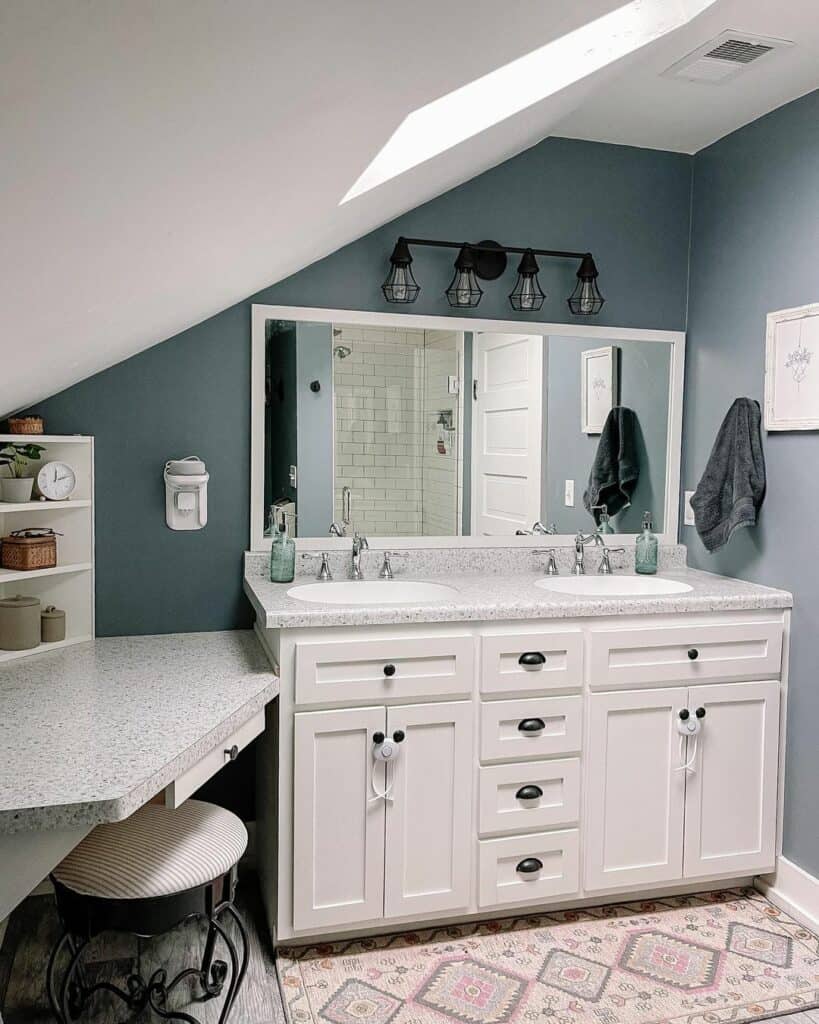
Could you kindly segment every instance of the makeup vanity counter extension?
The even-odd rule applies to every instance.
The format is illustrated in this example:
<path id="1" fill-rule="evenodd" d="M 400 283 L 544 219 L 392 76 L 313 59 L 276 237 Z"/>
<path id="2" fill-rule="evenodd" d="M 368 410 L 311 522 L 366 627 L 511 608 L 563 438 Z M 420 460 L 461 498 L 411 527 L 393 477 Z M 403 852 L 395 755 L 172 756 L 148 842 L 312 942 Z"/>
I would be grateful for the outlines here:
<path id="1" fill-rule="evenodd" d="M 95 824 L 122 819 L 162 792 L 167 803 L 179 804 L 230 759 L 230 749 L 244 747 L 264 728 L 264 707 L 278 694 L 278 680 L 251 630 L 99 639 L 0 666 L 0 855 L 4 881 L 0 881 L 0 920 Z"/>
<path id="2" fill-rule="evenodd" d="M 286 595 L 291 586 L 312 582 L 308 574 L 285 586 L 265 580 L 263 555 L 246 555 L 245 589 L 257 613 L 257 633 L 281 676 L 280 700 L 268 709 L 268 727 L 259 749 L 259 862 L 268 917 L 276 941 L 292 943 L 545 908 L 715 887 L 771 871 L 778 853 L 790 594 L 685 568 L 683 548 L 663 549 L 659 579 L 678 579 L 692 590 L 667 596 L 586 598 L 536 588 L 545 560 L 524 549 L 408 553 L 397 579 L 445 583 L 458 593 L 445 601 L 427 604 L 371 606 L 305 603 Z M 349 552 L 333 552 L 334 579 L 346 580 Z M 365 577 L 376 580 L 381 554 L 370 551 Z M 567 576 L 570 552 L 559 550 L 560 574 Z M 590 550 L 587 573 L 595 575 L 598 556 Z M 612 560 L 616 573 L 625 573 L 622 556 Z"/>

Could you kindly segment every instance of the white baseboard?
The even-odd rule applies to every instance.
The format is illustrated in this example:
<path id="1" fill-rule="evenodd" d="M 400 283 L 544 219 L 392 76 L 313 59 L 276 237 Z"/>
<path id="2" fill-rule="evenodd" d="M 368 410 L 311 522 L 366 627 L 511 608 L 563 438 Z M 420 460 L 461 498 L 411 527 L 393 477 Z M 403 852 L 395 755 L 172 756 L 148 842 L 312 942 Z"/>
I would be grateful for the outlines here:
<path id="1" fill-rule="evenodd" d="M 784 857 L 778 857 L 776 870 L 773 875 L 761 876 L 755 882 L 757 889 L 773 903 L 811 931 L 819 933 L 819 879 L 813 876 Z"/>

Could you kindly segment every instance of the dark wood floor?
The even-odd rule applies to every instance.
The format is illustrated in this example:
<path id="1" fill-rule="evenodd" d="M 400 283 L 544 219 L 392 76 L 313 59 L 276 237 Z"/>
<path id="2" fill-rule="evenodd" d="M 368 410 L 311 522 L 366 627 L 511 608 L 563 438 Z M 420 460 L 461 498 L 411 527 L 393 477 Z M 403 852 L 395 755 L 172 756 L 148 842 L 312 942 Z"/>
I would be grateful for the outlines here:
<path id="1" fill-rule="evenodd" d="M 52 895 L 31 896 L 12 914 L 0 953 L 0 1021 L 4 1024 L 54 1024 L 45 989 L 45 970 L 50 952 L 60 932 Z M 285 1024 L 275 969 L 255 876 L 249 873 L 240 879 L 237 903 L 248 930 L 250 949 L 248 974 L 231 1016 L 230 1024 Z M 187 965 L 194 966 L 200 961 L 206 928 L 196 922 L 190 922 L 168 935 L 143 943 L 142 954 L 143 976 L 148 976 L 159 965 L 167 965 L 171 976 Z M 136 939 L 108 934 L 86 950 L 89 981 L 109 980 L 121 984 L 133 968 L 136 954 Z M 120 1024 L 125 1021 L 145 1024 L 152 1019 L 149 1008 L 137 1016 L 130 1015 L 124 1003 L 102 992 L 86 1010 L 81 1020 L 102 1024 Z M 217 1022 L 222 1000 L 189 1004 L 187 1010 L 204 1024 Z M 183 991 L 171 1004 L 182 1007 L 191 997 Z M 220 956 L 228 959 L 224 949 Z"/>

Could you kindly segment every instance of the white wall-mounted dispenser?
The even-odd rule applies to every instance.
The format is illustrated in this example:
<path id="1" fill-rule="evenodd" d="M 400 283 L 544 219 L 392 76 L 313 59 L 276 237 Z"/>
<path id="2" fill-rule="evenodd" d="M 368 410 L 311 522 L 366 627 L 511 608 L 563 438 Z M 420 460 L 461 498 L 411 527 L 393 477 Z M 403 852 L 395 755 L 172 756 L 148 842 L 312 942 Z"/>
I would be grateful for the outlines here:
<path id="1" fill-rule="evenodd" d="M 165 484 L 166 500 L 166 523 L 172 530 L 195 530 L 203 528 L 207 522 L 207 486 L 209 478 L 204 462 L 196 456 L 190 456 L 180 460 L 169 460 L 165 465 L 163 476 Z"/>

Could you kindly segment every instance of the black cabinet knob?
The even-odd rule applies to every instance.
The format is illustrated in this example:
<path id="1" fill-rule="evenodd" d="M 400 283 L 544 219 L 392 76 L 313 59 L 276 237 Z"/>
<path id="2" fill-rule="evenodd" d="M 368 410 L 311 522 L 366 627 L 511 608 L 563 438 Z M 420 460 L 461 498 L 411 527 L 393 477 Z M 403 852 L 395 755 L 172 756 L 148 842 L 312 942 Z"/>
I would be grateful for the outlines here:
<path id="1" fill-rule="evenodd" d="M 393 739 L 396 743 L 400 743 L 404 741 L 405 737 L 405 732 L 399 729 L 394 731 L 393 735 Z"/>
<path id="2" fill-rule="evenodd" d="M 545 728 L 545 724 L 543 720 L 539 718 L 523 719 L 518 726 L 518 730 L 527 734 L 533 734 L 541 732 Z"/>
<path id="3" fill-rule="evenodd" d="M 535 669 L 540 668 L 545 664 L 546 658 L 544 654 L 540 652 L 526 652 L 521 655 L 518 660 L 519 664 L 525 668 Z"/>
<path id="4" fill-rule="evenodd" d="M 224 750 L 224 754 L 230 761 L 234 761 L 237 759 L 239 752 L 239 747 L 235 744 L 230 748 Z"/>
<path id="5" fill-rule="evenodd" d="M 542 862 L 537 857 L 532 857 L 530 858 L 526 858 L 517 864 L 516 870 L 520 873 L 525 874 L 532 874 L 541 870 L 543 866 Z"/>
<path id="6" fill-rule="evenodd" d="M 386 735 L 382 732 L 378 731 L 373 734 L 373 744 L 379 745 L 383 743 Z"/>
<path id="7" fill-rule="evenodd" d="M 693 661 L 697 659 L 699 655 L 699 651 L 695 648 L 690 648 L 687 653 L 689 659 Z"/>
<path id="8" fill-rule="evenodd" d="M 704 718 L 706 714 L 706 710 L 703 706 L 696 708 L 695 714 L 698 719 Z"/>
<path id="9" fill-rule="evenodd" d="M 394 676 L 396 672 L 396 667 L 392 664 L 386 664 L 383 669 L 384 676 L 390 677 Z"/>
<path id="10" fill-rule="evenodd" d="M 532 800 L 539 799 L 543 794 L 543 790 L 538 786 L 533 784 L 522 786 L 515 794 L 517 800 Z"/>
<path id="11" fill-rule="evenodd" d="M 679 711 L 679 718 L 683 721 L 687 721 L 690 716 L 690 711 L 686 708 Z"/>

